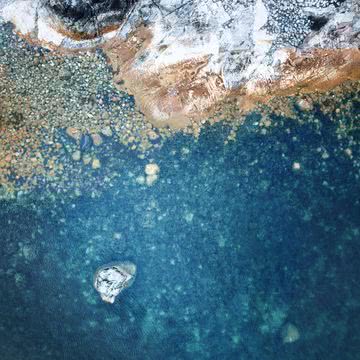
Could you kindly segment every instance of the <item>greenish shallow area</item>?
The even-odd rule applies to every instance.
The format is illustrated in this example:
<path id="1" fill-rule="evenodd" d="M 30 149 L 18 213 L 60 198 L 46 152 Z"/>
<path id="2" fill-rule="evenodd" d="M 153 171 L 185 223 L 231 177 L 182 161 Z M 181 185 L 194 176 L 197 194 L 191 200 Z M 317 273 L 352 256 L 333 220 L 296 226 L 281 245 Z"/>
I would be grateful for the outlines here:
<path id="1" fill-rule="evenodd" d="M 316 107 L 311 114 L 297 111 L 295 120 L 272 115 L 270 128 L 259 127 L 259 114 L 251 114 L 237 131 L 235 140 L 224 145 L 231 129 L 223 123 L 205 127 L 198 140 L 183 134 L 174 135 L 142 157 L 128 147 L 109 140 L 95 153 L 103 165 L 97 172 L 78 164 L 78 173 L 74 179 L 82 186 L 77 198 L 54 190 L 51 197 L 46 182 L 30 193 L 0 203 L 0 360 L 205 359 L 278 360 L 359 360 L 360 334 L 360 269 L 359 134 L 354 131 L 353 122 L 360 116 L 356 94 L 349 94 L 344 100 L 353 109 L 337 121 L 332 120 Z M 93 275 L 98 267 L 113 261 L 132 261 L 139 269 L 134 284 L 119 295 L 114 305 L 105 304 L 93 287 Z M 159 179 L 150 187 L 139 181 L 149 160 L 160 167 Z M 299 338 L 293 342 L 283 342 L 288 323 L 298 328 Z M 121 175 L 105 181 L 108 171 Z M 67 141 L 60 130 L 56 136 Z M 71 186 L 71 177 L 62 186 Z"/>

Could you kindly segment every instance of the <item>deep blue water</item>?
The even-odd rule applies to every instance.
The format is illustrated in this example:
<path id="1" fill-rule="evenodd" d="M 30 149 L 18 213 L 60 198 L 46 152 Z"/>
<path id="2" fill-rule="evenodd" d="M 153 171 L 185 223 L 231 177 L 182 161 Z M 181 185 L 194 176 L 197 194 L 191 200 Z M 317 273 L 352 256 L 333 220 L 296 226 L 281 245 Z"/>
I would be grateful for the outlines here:
<path id="1" fill-rule="evenodd" d="M 307 360 L 360 360 L 360 235 L 359 171 L 353 160 L 359 158 L 359 147 L 352 145 L 352 159 L 345 152 L 350 139 L 337 137 L 335 123 L 318 113 L 319 123 L 274 118 L 275 125 L 265 136 L 259 132 L 252 117 L 238 131 L 236 141 L 223 145 L 228 128 L 222 124 L 208 127 L 196 142 L 192 137 L 178 134 L 150 156 L 160 167 L 160 178 L 152 187 L 142 186 L 134 181 L 149 160 L 140 160 L 135 153 L 118 145 L 113 145 L 112 166 L 122 165 L 119 171 L 122 175 L 111 188 L 105 186 L 99 199 L 90 197 L 91 189 L 76 200 L 58 196 L 55 201 L 40 200 L 41 189 L 28 200 L 1 203 L 0 212 L 0 346 L 1 360 L 176 359 Z M 109 262 L 129 260 L 137 264 L 138 274 L 133 286 L 122 293 L 113 305 L 103 303 L 92 284 L 93 275 L 98 266 Z M 280 333 L 285 323 L 292 323 L 299 329 L 300 337 L 297 342 L 284 344 Z M 301 163 L 300 171 L 293 170 L 293 162 Z"/>

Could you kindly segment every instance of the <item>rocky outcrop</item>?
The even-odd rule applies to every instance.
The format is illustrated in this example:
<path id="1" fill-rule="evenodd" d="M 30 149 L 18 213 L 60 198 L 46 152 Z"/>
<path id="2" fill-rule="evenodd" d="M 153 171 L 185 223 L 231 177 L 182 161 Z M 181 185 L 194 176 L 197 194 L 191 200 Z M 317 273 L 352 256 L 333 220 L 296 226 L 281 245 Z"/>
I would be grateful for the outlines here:
<path id="1" fill-rule="evenodd" d="M 99 36 L 104 32 L 110 28 L 117 28 L 119 23 L 125 18 L 131 7 L 135 4 L 136 0 L 55 0 L 44 0 L 39 5 L 46 7 L 51 15 L 56 17 L 58 22 L 62 24 L 63 31 L 78 38 L 95 38 Z"/>
<path id="2" fill-rule="evenodd" d="M 240 108 L 248 109 L 254 101 L 264 101 L 275 95 L 314 91 L 330 88 L 346 80 L 360 78 L 360 24 L 359 3 L 351 0 L 290 0 L 281 2 L 272 0 L 157 0 L 121 1 L 112 3 L 117 15 L 109 23 L 109 1 L 96 2 L 95 17 L 87 10 L 83 11 L 85 18 L 91 18 L 90 25 L 84 25 L 84 18 L 75 21 L 74 12 L 63 11 L 58 1 L 53 0 L 45 6 L 40 0 L 19 0 L 10 3 L 5 0 L 0 0 L 1 15 L 3 19 L 13 21 L 18 30 L 33 41 L 37 39 L 51 48 L 74 49 L 101 46 L 106 53 L 113 67 L 115 83 L 133 93 L 143 112 L 157 125 L 186 126 L 191 119 L 198 119 L 208 115 L 215 105 L 230 97 L 236 98 Z M 80 10 L 93 2 L 77 0 L 72 8 Z M 14 10 L 15 5 L 19 9 L 27 9 L 26 22 L 22 14 Z"/>
<path id="3" fill-rule="evenodd" d="M 94 276 L 94 287 L 99 293 L 101 297 L 105 302 L 114 303 L 116 297 L 126 288 L 132 285 L 135 279 L 136 271 L 136 265 L 130 262 L 116 262 L 101 266 L 96 272 Z"/>

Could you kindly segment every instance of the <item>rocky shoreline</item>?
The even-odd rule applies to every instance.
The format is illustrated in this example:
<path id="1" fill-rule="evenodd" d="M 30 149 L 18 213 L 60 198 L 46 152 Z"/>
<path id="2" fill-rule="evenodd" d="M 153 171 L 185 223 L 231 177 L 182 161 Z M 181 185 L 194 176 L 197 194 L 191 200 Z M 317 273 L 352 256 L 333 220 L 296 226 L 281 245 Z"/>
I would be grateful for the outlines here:
<path id="1" fill-rule="evenodd" d="M 123 2 L 121 9 L 110 11 L 113 2 L 103 1 L 95 8 L 87 29 L 82 23 L 89 15 L 82 0 L 77 1 L 61 13 L 61 8 L 54 2 L 57 11 L 40 0 L 26 1 L 17 0 L 11 2 L 4 0 L 0 3 L 0 16 L 6 21 L 12 21 L 17 31 L 29 41 L 53 49 L 76 54 L 79 49 L 92 49 L 99 47 L 104 51 L 113 69 L 114 85 L 132 94 L 143 113 L 157 127 L 170 126 L 176 128 L 184 128 L 194 121 L 200 122 L 214 112 L 214 108 L 228 99 L 236 100 L 242 109 L 253 108 L 257 102 L 265 102 L 277 95 L 294 95 L 321 90 L 326 91 L 347 80 L 358 80 L 360 76 L 360 18 L 359 5 L 354 1 L 304 1 L 296 0 L 280 4 L 271 0 L 225 1 L 220 2 L 206 1 L 183 2 L 174 0 Z M 79 16 L 68 15 L 76 9 Z M 13 12 L 16 6 L 20 9 L 19 13 Z M 95 27 L 101 29 L 93 36 Z M 111 22 L 106 14 L 113 14 Z"/>
<path id="2" fill-rule="evenodd" d="M 146 165 L 152 163 L 154 151 L 162 147 L 168 138 L 180 131 L 198 137 L 205 125 L 225 121 L 229 129 L 225 144 L 235 139 L 237 130 L 249 116 L 260 115 L 259 132 L 266 133 L 274 126 L 272 115 L 294 118 L 300 108 L 312 122 L 314 108 L 318 108 L 337 123 L 341 136 L 346 137 L 352 131 L 358 131 L 357 119 L 350 115 L 359 97 L 359 82 L 358 49 L 346 47 L 346 42 L 355 27 L 357 14 L 350 25 L 344 26 L 338 49 L 290 50 L 282 64 L 282 77 L 264 81 L 249 94 L 246 87 L 224 89 L 224 80 L 218 75 L 210 76 L 206 73 L 207 61 L 201 58 L 159 68 L 161 72 L 136 73 L 147 63 L 136 59 L 146 53 L 152 45 L 150 27 L 139 27 L 136 33 L 127 28 L 128 36 L 124 41 L 117 31 L 100 46 L 95 46 L 97 40 L 79 40 L 76 44 L 87 42 L 87 47 L 82 49 L 65 42 L 59 47 L 46 49 L 46 44 L 34 35 L 15 33 L 11 24 L 0 23 L 0 174 L 2 198 L 13 198 L 42 186 L 48 194 L 68 194 L 79 197 L 85 191 L 96 197 L 104 186 L 112 186 L 114 179 L 124 175 L 141 186 L 151 186 L 156 183 L 158 176 L 145 173 Z M 133 173 L 126 168 L 126 161 L 119 160 L 114 152 L 115 143 L 132 152 L 140 161 L 139 170 Z M 150 114 L 160 105 L 170 113 L 169 117 L 155 117 Z M 204 87 L 194 80 L 205 71 Z M 1 0 L 0 6 L 4 18 L 4 9 L 11 3 Z M 318 31 L 312 42 L 307 38 L 306 42 L 313 45 L 321 35 Z M 135 94 L 135 98 L 128 95 L 124 88 Z M 353 102 L 342 101 L 350 95 Z M 351 35 L 354 47 L 358 40 Z M 349 125 L 347 116 L 351 116 L 353 122 Z M 191 104 L 184 106 L 190 95 Z M 27 0 L 26 5 L 34 4 Z M 295 76 L 297 82 L 290 80 Z"/>

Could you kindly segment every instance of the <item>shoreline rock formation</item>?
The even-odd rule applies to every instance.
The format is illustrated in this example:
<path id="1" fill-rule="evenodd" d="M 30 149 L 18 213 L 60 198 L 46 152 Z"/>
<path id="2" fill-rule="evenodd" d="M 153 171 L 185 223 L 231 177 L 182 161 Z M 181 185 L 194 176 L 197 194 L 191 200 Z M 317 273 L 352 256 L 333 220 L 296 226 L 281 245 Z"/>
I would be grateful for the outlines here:
<path id="1" fill-rule="evenodd" d="M 108 31 L 109 28 L 118 27 L 118 25 L 124 18 L 136 1 L 137 0 L 124 0 L 120 1 L 114 0 L 90 0 L 86 1 L 76 0 L 71 1 L 55 0 L 43 0 L 39 3 L 48 9 L 51 14 L 57 18 L 58 23 L 63 25 L 64 31 L 68 34 L 73 34 L 77 39 L 86 38 L 91 39 L 99 36 L 103 33 Z"/>
<path id="2" fill-rule="evenodd" d="M 85 16 L 79 18 L 69 16 L 68 10 L 62 14 L 57 0 L 44 1 L 38 0 L 0 0 L 0 17 L 5 21 L 13 22 L 17 31 L 31 41 L 58 51 L 72 51 L 101 47 L 106 54 L 113 68 L 115 85 L 133 94 L 142 112 L 157 126 L 186 127 L 193 120 L 200 120 L 211 114 L 215 106 L 230 98 L 237 101 L 240 110 L 246 111 L 257 102 L 265 102 L 276 95 L 289 95 L 329 89 L 347 80 L 360 80 L 360 4 L 355 0 L 290 0 L 281 3 L 271 0 L 201 0 L 187 1 L 183 0 L 91 1 L 86 4 L 98 3 L 89 25 L 83 20 L 89 18 L 87 10 L 82 11 L 85 2 L 81 0 L 63 2 L 75 5 L 69 8 Z"/>

